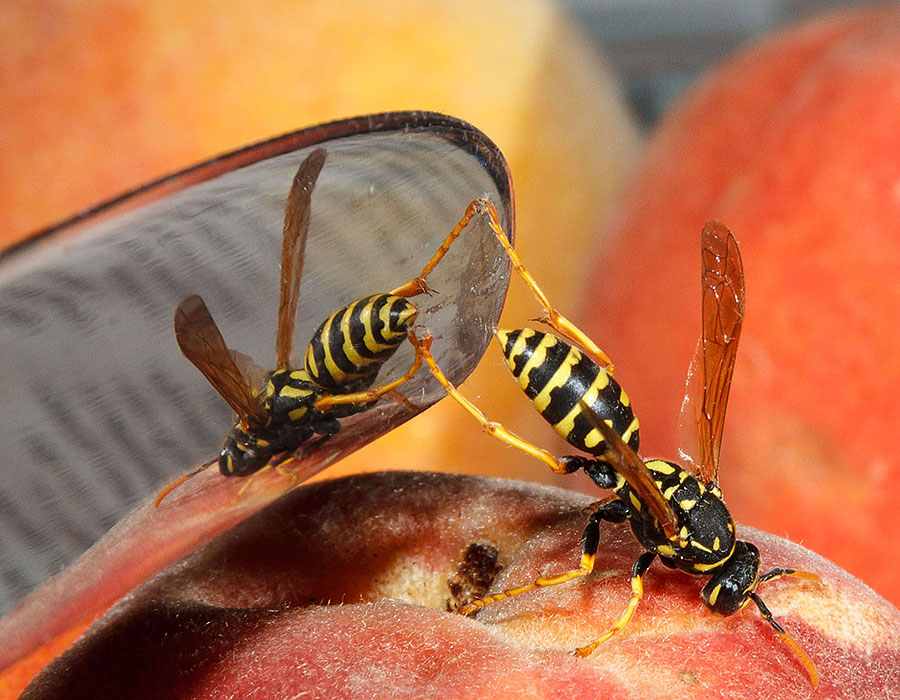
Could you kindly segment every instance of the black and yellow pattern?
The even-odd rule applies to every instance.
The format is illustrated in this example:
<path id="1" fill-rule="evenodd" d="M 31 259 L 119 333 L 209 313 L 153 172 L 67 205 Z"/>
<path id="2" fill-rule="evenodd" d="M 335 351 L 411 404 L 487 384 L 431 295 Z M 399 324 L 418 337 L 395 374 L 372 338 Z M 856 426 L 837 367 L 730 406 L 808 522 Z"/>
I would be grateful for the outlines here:
<path id="1" fill-rule="evenodd" d="M 527 328 L 514 330 L 499 329 L 496 334 L 510 370 L 539 413 L 574 447 L 593 454 L 603 453 L 603 438 L 584 413 L 583 405 L 588 406 L 595 417 L 608 423 L 632 449 L 637 450 L 639 446 L 639 422 L 632 410 L 629 397 L 612 376 L 579 350 L 554 335 Z"/>
<path id="2" fill-rule="evenodd" d="M 268 374 L 264 388 L 259 395 L 264 422 L 247 426 L 238 419 L 221 452 L 219 462 L 222 474 L 246 477 L 263 467 L 272 456 L 296 447 L 318 434 L 318 442 L 326 440 L 340 430 L 338 420 L 371 407 L 372 397 L 365 394 L 374 383 L 380 369 L 406 339 L 419 310 L 405 298 L 390 294 L 377 294 L 357 300 L 332 313 L 314 333 L 306 349 L 304 369 L 278 369 Z"/>
<path id="3" fill-rule="evenodd" d="M 331 438 L 340 428 L 339 419 L 364 410 L 411 379 L 421 366 L 422 355 L 414 341 L 415 357 L 404 375 L 374 387 L 379 370 L 411 335 L 419 311 L 409 298 L 430 292 L 426 279 L 473 218 L 484 217 L 502 240 L 507 240 L 497 222 L 496 208 L 485 198 L 474 200 L 417 276 L 390 291 L 363 297 L 335 311 L 316 329 L 305 350 L 303 368 L 296 367 L 291 356 L 312 193 L 328 154 L 322 147 L 314 149 L 299 166 L 288 195 L 283 229 L 278 324 L 275 343 L 276 369 L 267 373 L 228 348 L 204 301 L 197 294 L 184 298 L 176 309 L 174 323 L 176 340 L 183 354 L 196 366 L 235 412 L 237 418 L 216 460 L 224 476 L 248 476 L 268 467 L 273 457 L 291 452 L 292 457 Z M 214 460 L 165 487 L 157 496 L 156 504 L 186 479 L 213 464 Z M 259 387 L 251 376 L 262 377 Z"/>
<path id="4" fill-rule="evenodd" d="M 631 518 L 630 522 L 637 538 L 644 546 L 665 558 L 667 564 L 690 573 L 707 574 L 721 568 L 732 556 L 736 541 L 733 519 L 722 499 L 721 491 L 714 485 L 705 485 L 674 462 L 657 459 L 644 462 L 660 491 L 674 513 L 679 527 L 675 538 L 666 538 L 652 517 Z M 624 483 L 614 492 L 640 513 L 642 504 L 630 487 Z"/>
<path id="5" fill-rule="evenodd" d="M 631 599 L 607 631 L 574 652 L 585 657 L 626 627 L 643 596 L 643 578 L 657 556 L 667 567 L 710 577 L 700 596 L 710 611 L 730 616 L 752 601 L 807 671 L 812 686 L 819 682 L 816 667 L 804 650 L 780 627 L 755 591 L 759 584 L 785 575 L 818 581 L 816 574 L 778 567 L 760 575 L 760 554 L 753 544 L 736 539 L 735 525 L 717 484 L 719 450 L 725 411 L 744 308 L 743 272 L 736 241 L 730 231 L 717 221 L 704 226 L 702 242 L 703 331 L 689 389 L 700 388 L 701 396 L 686 396 L 682 415 L 696 424 L 699 452 L 696 462 L 687 459 L 685 466 L 659 459 L 642 460 L 639 454 L 639 426 L 629 398 L 614 378 L 610 359 L 579 329 L 554 309 L 509 244 L 503 245 L 516 270 L 546 310 L 542 319 L 557 335 L 531 329 L 501 330 L 495 332 L 511 373 L 542 417 L 570 444 L 588 455 L 556 456 L 522 438 L 488 417 L 449 382 L 430 353 L 430 337 L 417 340 L 423 359 L 450 396 L 469 412 L 489 434 L 546 463 L 554 472 L 562 474 L 583 470 L 599 487 L 615 494 L 595 504 L 582 534 L 579 567 L 470 601 L 459 609 L 462 614 L 472 613 L 486 606 L 540 587 L 556 586 L 590 574 L 594 568 L 602 522 L 627 523 L 645 550 L 631 568 Z"/>
<path id="6" fill-rule="evenodd" d="M 357 391 L 372 379 L 383 365 L 406 339 L 409 330 L 418 313 L 417 308 L 404 297 L 388 294 L 378 294 L 360 299 L 336 311 L 323 322 L 312 336 L 305 353 L 305 369 L 311 381 L 324 392 Z"/>

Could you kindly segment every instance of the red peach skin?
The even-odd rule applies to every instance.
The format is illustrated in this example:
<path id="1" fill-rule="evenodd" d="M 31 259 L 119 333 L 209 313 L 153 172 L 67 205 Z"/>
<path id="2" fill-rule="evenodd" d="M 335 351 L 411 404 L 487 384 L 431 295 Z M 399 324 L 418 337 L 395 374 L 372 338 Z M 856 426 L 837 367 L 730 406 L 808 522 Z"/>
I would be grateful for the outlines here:
<path id="1" fill-rule="evenodd" d="M 608 627 L 629 598 L 628 571 L 640 550 L 626 525 L 605 525 L 595 572 L 587 579 L 521 595 L 486 608 L 472 620 L 447 611 L 449 581 L 469 544 L 486 542 L 497 548 L 502 571 L 490 587 L 491 592 L 576 566 L 587 497 L 551 487 L 467 476 L 393 472 L 362 475 L 307 485 L 224 534 L 135 591 L 33 681 L 21 698 L 290 698 L 673 698 L 806 698 L 813 693 L 804 669 L 752 606 L 727 619 L 712 615 L 698 599 L 704 579 L 653 566 L 645 579 L 645 598 L 627 629 L 583 661 L 569 653 Z M 821 584 L 785 578 L 762 586 L 759 592 L 779 621 L 816 662 L 821 679 L 814 698 L 887 698 L 900 687 L 900 613 L 863 584 L 820 557 L 796 545 L 755 530 L 741 529 L 741 535 L 760 546 L 764 566 L 784 565 L 813 571 L 822 577 Z"/>
<path id="2" fill-rule="evenodd" d="M 752 46 L 712 72 L 665 119 L 651 141 L 612 234 L 620 243 L 598 266 L 582 318 L 585 327 L 613 359 L 641 420 L 642 455 L 674 455 L 684 375 L 699 332 L 699 232 L 705 220 L 719 218 L 739 239 L 746 275 L 746 319 L 735 371 L 723 446 L 722 488 L 733 510 L 749 524 L 799 540 L 863 579 L 896 605 L 900 603 L 900 506 L 900 216 L 900 7 L 884 5 L 811 20 Z"/>

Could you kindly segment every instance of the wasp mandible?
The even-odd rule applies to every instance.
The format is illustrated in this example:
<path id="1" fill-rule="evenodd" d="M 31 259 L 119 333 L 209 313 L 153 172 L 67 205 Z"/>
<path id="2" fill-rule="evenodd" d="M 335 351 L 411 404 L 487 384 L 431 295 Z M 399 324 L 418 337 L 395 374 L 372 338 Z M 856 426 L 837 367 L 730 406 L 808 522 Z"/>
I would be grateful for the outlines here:
<path id="1" fill-rule="evenodd" d="M 709 221 L 702 231 L 702 334 L 688 376 L 688 389 L 682 408 L 682 419 L 693 423 L 699 450 L 698 458 L 682 465 L 661 459 L 642 460 L 638 455 L 639 425 L 627 394 L 613 377 L 610 361 L 596 345 L 553 307 L 508 243 L 503 245 L 515 268 L 546 311 L 543 321 L 562 337 L 529 328 L 495 332 L 512 374 L 536 408 L 567 442 L 590 455 L 557 457 L 523 439 L 487 417 L 446 379 L 430 352 L 430 337 L 417 340 L 425 361 L 447 392 L 495 437 L 547 463 L 555 473 L 573 473 L 581 468 L 600 488 L 613 490 L 613 495 L 597 503 L 583 532 L 579 568 L 478 599 L 459 609 L 464 614 L 535 588 L 556 585 L 591 574 L 600 539 L 600 522 L 627 522 L 645 551 L 631 568 L 632 598 L 608 631 L 574 651 L 584 657 L 626 627 L 643 596 L 643 577 L 657 556 L 665 566 L 709 578 L 700 595 L 711 612 L 729 616 L 752 602 L 806 669 L 813 688 L 819 683 L 815 663 L 774 618 L 756 591 L 760 583 L 788 575 L 818 582 L 817 574 L 779 567 L 759 575 L 760 557 L 757 547 L 736 537 L 734 523 L 717 483 L 723 425 L 744 313 L 744 275 L 737 241 L 729 229 L 719 221 Z"/>

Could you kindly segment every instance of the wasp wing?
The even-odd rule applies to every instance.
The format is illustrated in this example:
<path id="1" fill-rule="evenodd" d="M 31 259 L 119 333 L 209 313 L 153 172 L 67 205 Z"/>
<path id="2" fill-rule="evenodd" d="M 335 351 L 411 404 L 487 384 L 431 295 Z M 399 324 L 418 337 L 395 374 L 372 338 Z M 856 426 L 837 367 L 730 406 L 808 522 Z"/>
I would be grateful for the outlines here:
<path id="1" fill-rule="evenodd" d="M 606 448 L 602 456 L 617 473 L 621 475 L 658 521 L 666 537 L 674 537 L 678 530 L 676 515 L 658 487 L 651 473 L 637 453 L 627 445 L 613 428 L 594 414 L 582 399 L 581 403 L 582 413 L 588 420 L 602 435 Z"/>
<path id="2" fill-rule="evenodd" d="M 202 298 L 196 294 L 183 299 L 176 308 L 174 319 L 176 340 L 184 356 L 194 364 L 241 419 L 246 422 L 259 423 L 263 418 L 255 393 L 237 363 L 234 354 L 230 351 Z"/>
<path id="3" fill-rule="evenodd" d="M 313 150 L 302 162 L 293 180 L 286 203 L 282 242 L 280 293 L 276 342 L 276 366 L 280 369 L 288 368 L 291 360 L 293 337 L 310 215 L 311 194 L 328 154 L 325 148 L 320 147 Z"/>
<path id="4" fill-rule="evenodd" d="M 721 442 L 728 399 L 745 307 L 743 270 L 738 245 L 731 231 L 719 221 L 709 221 L 702 230 L 702 334 L 688 374 L 686 393 L 681 412 L 682 456 L 695 463 L 698 475 L 706 483 L 715 481 L 718 473 Z M 686 442 L 692 442 L 696 447 L 688 448 Z"/>

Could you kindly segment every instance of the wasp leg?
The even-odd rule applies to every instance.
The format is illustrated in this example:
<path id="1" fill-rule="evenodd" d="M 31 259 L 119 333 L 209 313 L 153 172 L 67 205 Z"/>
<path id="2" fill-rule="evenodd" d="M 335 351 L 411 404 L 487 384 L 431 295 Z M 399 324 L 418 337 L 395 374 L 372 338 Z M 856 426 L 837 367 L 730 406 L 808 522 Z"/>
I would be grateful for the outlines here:
<path id="1" fill-rule="evenodd" d="M 279 462 L 268 462 L 265 466 L 249 475 L 238 491 L 234 496 L 233 506 L 248 488 L 249 489 L 254 479 L 272 469 L 291 481 L 291 488 L 297 485 L 300 481 L 296 474 L 284 468 L 284 465 L 294 459 L 294 455 L 287 457 Z M 321 439 L 313 442 L 310 446 L 321 441 Z M 326 438 L 332 437 L 332 435 L 327 435 Z"/>
<path id="2" fill-rule="evenodd" d="M 384 395 L 390 393 L 413 377 L 422 365 L 423 354 L 416 337 L 410 333 L 410 340 L 416 351 L 412 365 L 406 373 L 397 379 L 383 385 L 363 391 L 344 394 L 325 395 L 318 399 L 314 405 L 316 410 L 324 411 L 334 406 L 361 403 L 368 403 L 376 401 Z"/>
<path id="3" fill-rule="evenodd" d="M 173 491 L 191 478 L 208 468 L 218 460 L 213 459 L 185 475 L 180 476 L 168 484 L 159 491 L 154 501 L 154 507 L 157 509 L 165 497 Z"/>
<path id="4" fill-rule="evenodd" d="M 388 393 L 387 396 L 396 403 L 403 406 L 412 413 L 416 413 L 420 410 L 407 396 L 400 392 L 395 390 Z"/>
<path id="5" fill-rule="evenodd" d="M 450 232 L 436 252 L 417 277 L 392 290 L 390 294 L 407 298 L 432 291 L 428 286 L 426 280 L 429 275 L 448 251 L 451 245 L 475 216 L 486 213 L 496 222 L 498 218 L 494 205 L 486 198 L 481 198 L 472 201 L 468 206 L 463 216 Z M 499 232 L 501 238 L 506 239 L 497 222 L 496 228 L 492 224 L 492 229 Z"/>
<path id="6" fill-rule="evenodd" d="M 581 545 L 582 553 L 579 568 L 551 576 L 542 577 L 529 584 L 505 590 L 499 593 L 474 600 L 459 609 L 460 614 L 467 615 L 489 605 L 536 588 L 553 586 L 588 575 L 592 572 L 599 543 L 599 525 L 601 521 L 622 522 L 628 517 L 628 510 L 626 505 L 616 497 L 613 496 L 599 503 L 595 511 L 591 514 L 582 534 Z"/>
<path id="7" fill-rule="evenodd" d="M 575 649 L 574 654 L 580 657 L 585 657 L 592 653 L 596 648 L 610 639 L 627 626 L 643 596 L 643 578 L 656 556 L 655 552 L 650 551 L 643 554 L 636 560 L 632 568 L 631 576 L 632 596 L 624 611 L 620 615 L 608 631 L 588 644 Z"/>
<path id="8" fill-rule="evenodd" d="M 557 474 L 568 474 L 575 470 L 567 464 L 567 460 L 556 457 L 551 453 L 527 441 L 508 430 L 500 423 L 489 420 L 483 412 L 457 390 L 438 366 L 430 350 L 432 339 L 429 333 L 420 339 L 416 338 L 414 342 L 433 375 L 443 387 L 447 394 L 458 403 L 476 419 L 487 433 L 498 439 L 547 464 Z"/>
<path id="9" fill-rule="evenodd" d="M 235 501 L 240 498 L 251 485 L 255 478 L 263 474 L 276 466 L 270 461 L 258 470 L 247 477 L 245 481 L 235 495 Z M 283 470 L 279 468 L 277 472 L 284 474 Z M 281 463 L 279 463 L 277 467 L 281 467 Z"/>
<path id="10" fill-rule="evenodd" d="M 603 366 L 611 376 L 614 372 L 614 366 L 611 360 L 596 344 L 591 338 L 552 306 L 548 298 L 534 278 L 522 263 L 517 253 L 499 225 L 497 210 L 488 199 L 480 199 L 475 202 L 487 214 L 488 223 L 507 255 L 517 273 L 543 307 L 546 315 L 538 320 L 548 325 L 564 337 L 583 348 L 598 364 Z"/>
<path id="11" fill-rule="evenodd" d="M 817 687 L 819 678 L 817 669 L 813 661 L 797 642 L 791 637 L 787 633 L 781 625 L 776 621 L 767 607 L 759 596 L 754 592 L 749 594 L 750 599 L 755 603 L 764 619 L 768 622 L 804 667 L 807 672 L 811 684 L 813 688 Z M 794 575 L 792 574 L 783 573 L 770 577 L 775 578 L 779 575 Z M 771 580 L 761 577 L 759 581 L 766 580 Z M 790 571 L 789 570 L 779 570 L 774 571 Z"/>

